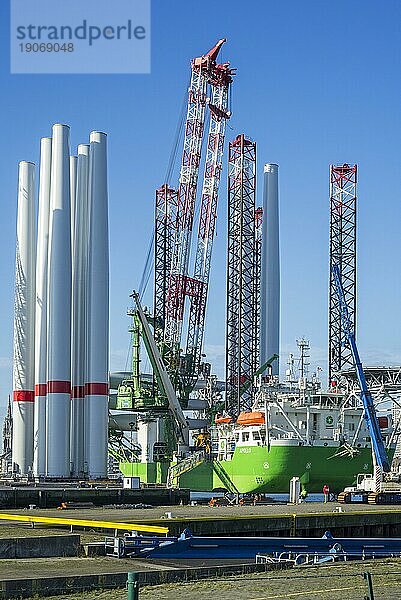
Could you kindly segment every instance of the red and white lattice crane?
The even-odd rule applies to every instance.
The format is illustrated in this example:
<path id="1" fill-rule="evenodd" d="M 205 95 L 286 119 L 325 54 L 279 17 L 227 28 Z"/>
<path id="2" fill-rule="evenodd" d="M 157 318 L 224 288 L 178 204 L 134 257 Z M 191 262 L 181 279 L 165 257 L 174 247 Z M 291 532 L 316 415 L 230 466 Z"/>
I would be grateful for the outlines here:
<path id="1" fill-rule="evenodd" d="M 228 63 L 217 64 L 217 56 L 225 39 L 221 39 L 207 54 L 193 60 L 191 64 L 191 81 L 189 89 L 187 114 L 184 132 L 184 143 L 178 191 L 175 226 L 170 228 L 170 233 L 174 239 L 170 257 L 166 264 L 169 270 L 164 316 L 164 344 L 171 357 L 178 358 L 180 352 L 186 297 L 190 300 L 185 361 L 185 369 L 181 368 L 187 390 L 194 383 L 199 370 L 202 347 L 212 248 L 217 210 L 218 193 L 222 164 L 226 121 L 230 118 L 229 105 L 229 90 L 232 79 L 233 71 Z M 193 276 L 189 276 L 190 257 L 197 193 L 198 181 L 207 106 L 210 111 L 210 123 L 206 148 L 205 166 L 200 207 L 197 244 Z"/>

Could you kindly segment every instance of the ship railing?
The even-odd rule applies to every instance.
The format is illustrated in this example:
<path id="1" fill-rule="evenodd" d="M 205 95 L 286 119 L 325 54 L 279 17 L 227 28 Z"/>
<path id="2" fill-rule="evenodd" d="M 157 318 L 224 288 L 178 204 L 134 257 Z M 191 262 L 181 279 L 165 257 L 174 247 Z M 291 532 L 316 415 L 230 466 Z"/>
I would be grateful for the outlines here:
<path id="1" fill-rule="evenodd" d="M 195 468 L 201 464 L 207 459 L 207 455 L 205 450 L 199 450 L 191 455 L 190 457 L 184 459 L 175 465 L 170 468 L 168 473 L 167 484 L 168 487 L 173 487 L 176 483 L 179 477 L 185 473 Z"/>
<path id="2" fill-rule="evenodd" d="M 311 566 L 328 562 L 341 561 L 345 562 L 352 560 L 368 560 L 400 557 L 401 553 L 395 552 L 368 550 L 364 548 L 359 552 L 348 552 L 343 550 L 339 551 L 333 550 L 319 552 L 315 551 L 296 552 L 284 551 L 280 553 L 264 554 L 262 553 L 256 554 L 256 564 L 290 564 L 296 566 L 302 565 L 305 566 Z"/>

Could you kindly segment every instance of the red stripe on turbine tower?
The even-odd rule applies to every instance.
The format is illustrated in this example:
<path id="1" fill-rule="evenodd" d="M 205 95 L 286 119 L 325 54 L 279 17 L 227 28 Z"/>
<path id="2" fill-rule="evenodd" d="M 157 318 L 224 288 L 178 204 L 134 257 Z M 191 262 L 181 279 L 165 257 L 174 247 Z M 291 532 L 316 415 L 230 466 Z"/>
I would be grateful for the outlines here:
<path id="1" fill-rule="evenodd" d="M 46 475 L 53 477 L 68 477 L 70 473 L 70 404 L 71 340 L 71 228 L 70 195 L 69 127 L 57 124 L 53 126 L 51 174 L 49 244 L 48 265 L 47 327 L 47 374 L 46 431 L 47 448 L 46 453 Z"/>
<path id="2" fill-rule="evenodd" d="M 34 402 L 35 400 L 34 392 L 32 391 L 25 391 L 19 390 L 21 391 L 14 391 L 13 394 L 13 398 L 14 402 Z"/>
<path id="3" fill-rule="evenodd" d="M 109 385 L 106 383 L 87 383 L 85 386 L 85 396 L 92 395 L 99 395 L 101 396 L 108 395 L 109 391 Z"/>
<path id="4" fill-rule="evenodd" d="M 23 475 L 28 473 L 32 466 L 33 458 L 33 426 L 34 408 L 33 404 L 34 374 L 34 317 L 35 295 L 35 210 L 34 187 L 34 164 L 22 161 L 19 165 L 18 198 L 17 227 L 16 258 L 15 294 L 14 314 L 13 379 L 14 400 L 13 405 L 13 435 L 12 454 L 13 470 Z"/>
<path id="5" fill-rule="evenodd" d="M 85 395 L 85 386 L 83 385 L 79 386 L 74 386 L 72 389 L 71 394 L 71 398 L 74 399 L 83 399 Z"/>
<path id="6" fill-rule="evenodd" d="M 46 397 L 47 391 L 47 384 L 36 384 L 35 387 L 35 396 L 38 397 Z"/>
<path id="7" fill-rule="evenodd" d="M 64 394 L 71 394 L 71 385 L 69 381 L 49 381 L 47 384 L 47 394 L 51 393 Z"/>

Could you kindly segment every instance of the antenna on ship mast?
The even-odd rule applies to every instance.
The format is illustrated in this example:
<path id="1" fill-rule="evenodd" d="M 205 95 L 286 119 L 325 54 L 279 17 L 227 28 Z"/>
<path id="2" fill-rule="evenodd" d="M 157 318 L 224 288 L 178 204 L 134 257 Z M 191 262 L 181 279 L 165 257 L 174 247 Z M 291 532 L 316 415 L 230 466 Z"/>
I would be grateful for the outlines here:
<path id="1" fill-rule="evenodd" d="M 290 352 L 288 358 L 287 363 L 288 367 L 286 371 L 286 379 L 289 383 L 290 385 L 290 389 L 292 386 L 292 382 L 293 384 L 295 379 L 294 368 L 295 363 L 294 354 Z"/>
<path id="2" fill-rule="evenodd" d="M 308 360 L 310 356 L 309 352 L 310 348 L 310 342 L 302 338 L 298 339 L 300 340 L 296 340 L 298 347 L 300 351 L 299 366 L 299 375 L 302 379 L 307 377 L 308 372 L 308 368 L 310 364 Z"/>

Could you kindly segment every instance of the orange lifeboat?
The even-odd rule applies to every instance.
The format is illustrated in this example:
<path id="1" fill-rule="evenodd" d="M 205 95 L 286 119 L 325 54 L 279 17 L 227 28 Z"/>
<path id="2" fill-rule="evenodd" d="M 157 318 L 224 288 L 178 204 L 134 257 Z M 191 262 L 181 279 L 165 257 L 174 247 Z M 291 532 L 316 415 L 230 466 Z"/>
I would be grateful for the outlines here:
<path id="1" fill-rule="evenodd" d="M 224 416 L 220 414 L 216 414 L 215 419 L 215 423 L 218 424 L 228 424 L 232 422 L 232 418 L 229 416 Z"/>
<path id="2" fill-rule="evenodd" d="M 238 417 L 237 424 L 245 426 L 254 425 L 260 425 L 265 423 L 265 417 L 263 412 L 256 411 L 254 412 L 241 412 Z"/>

